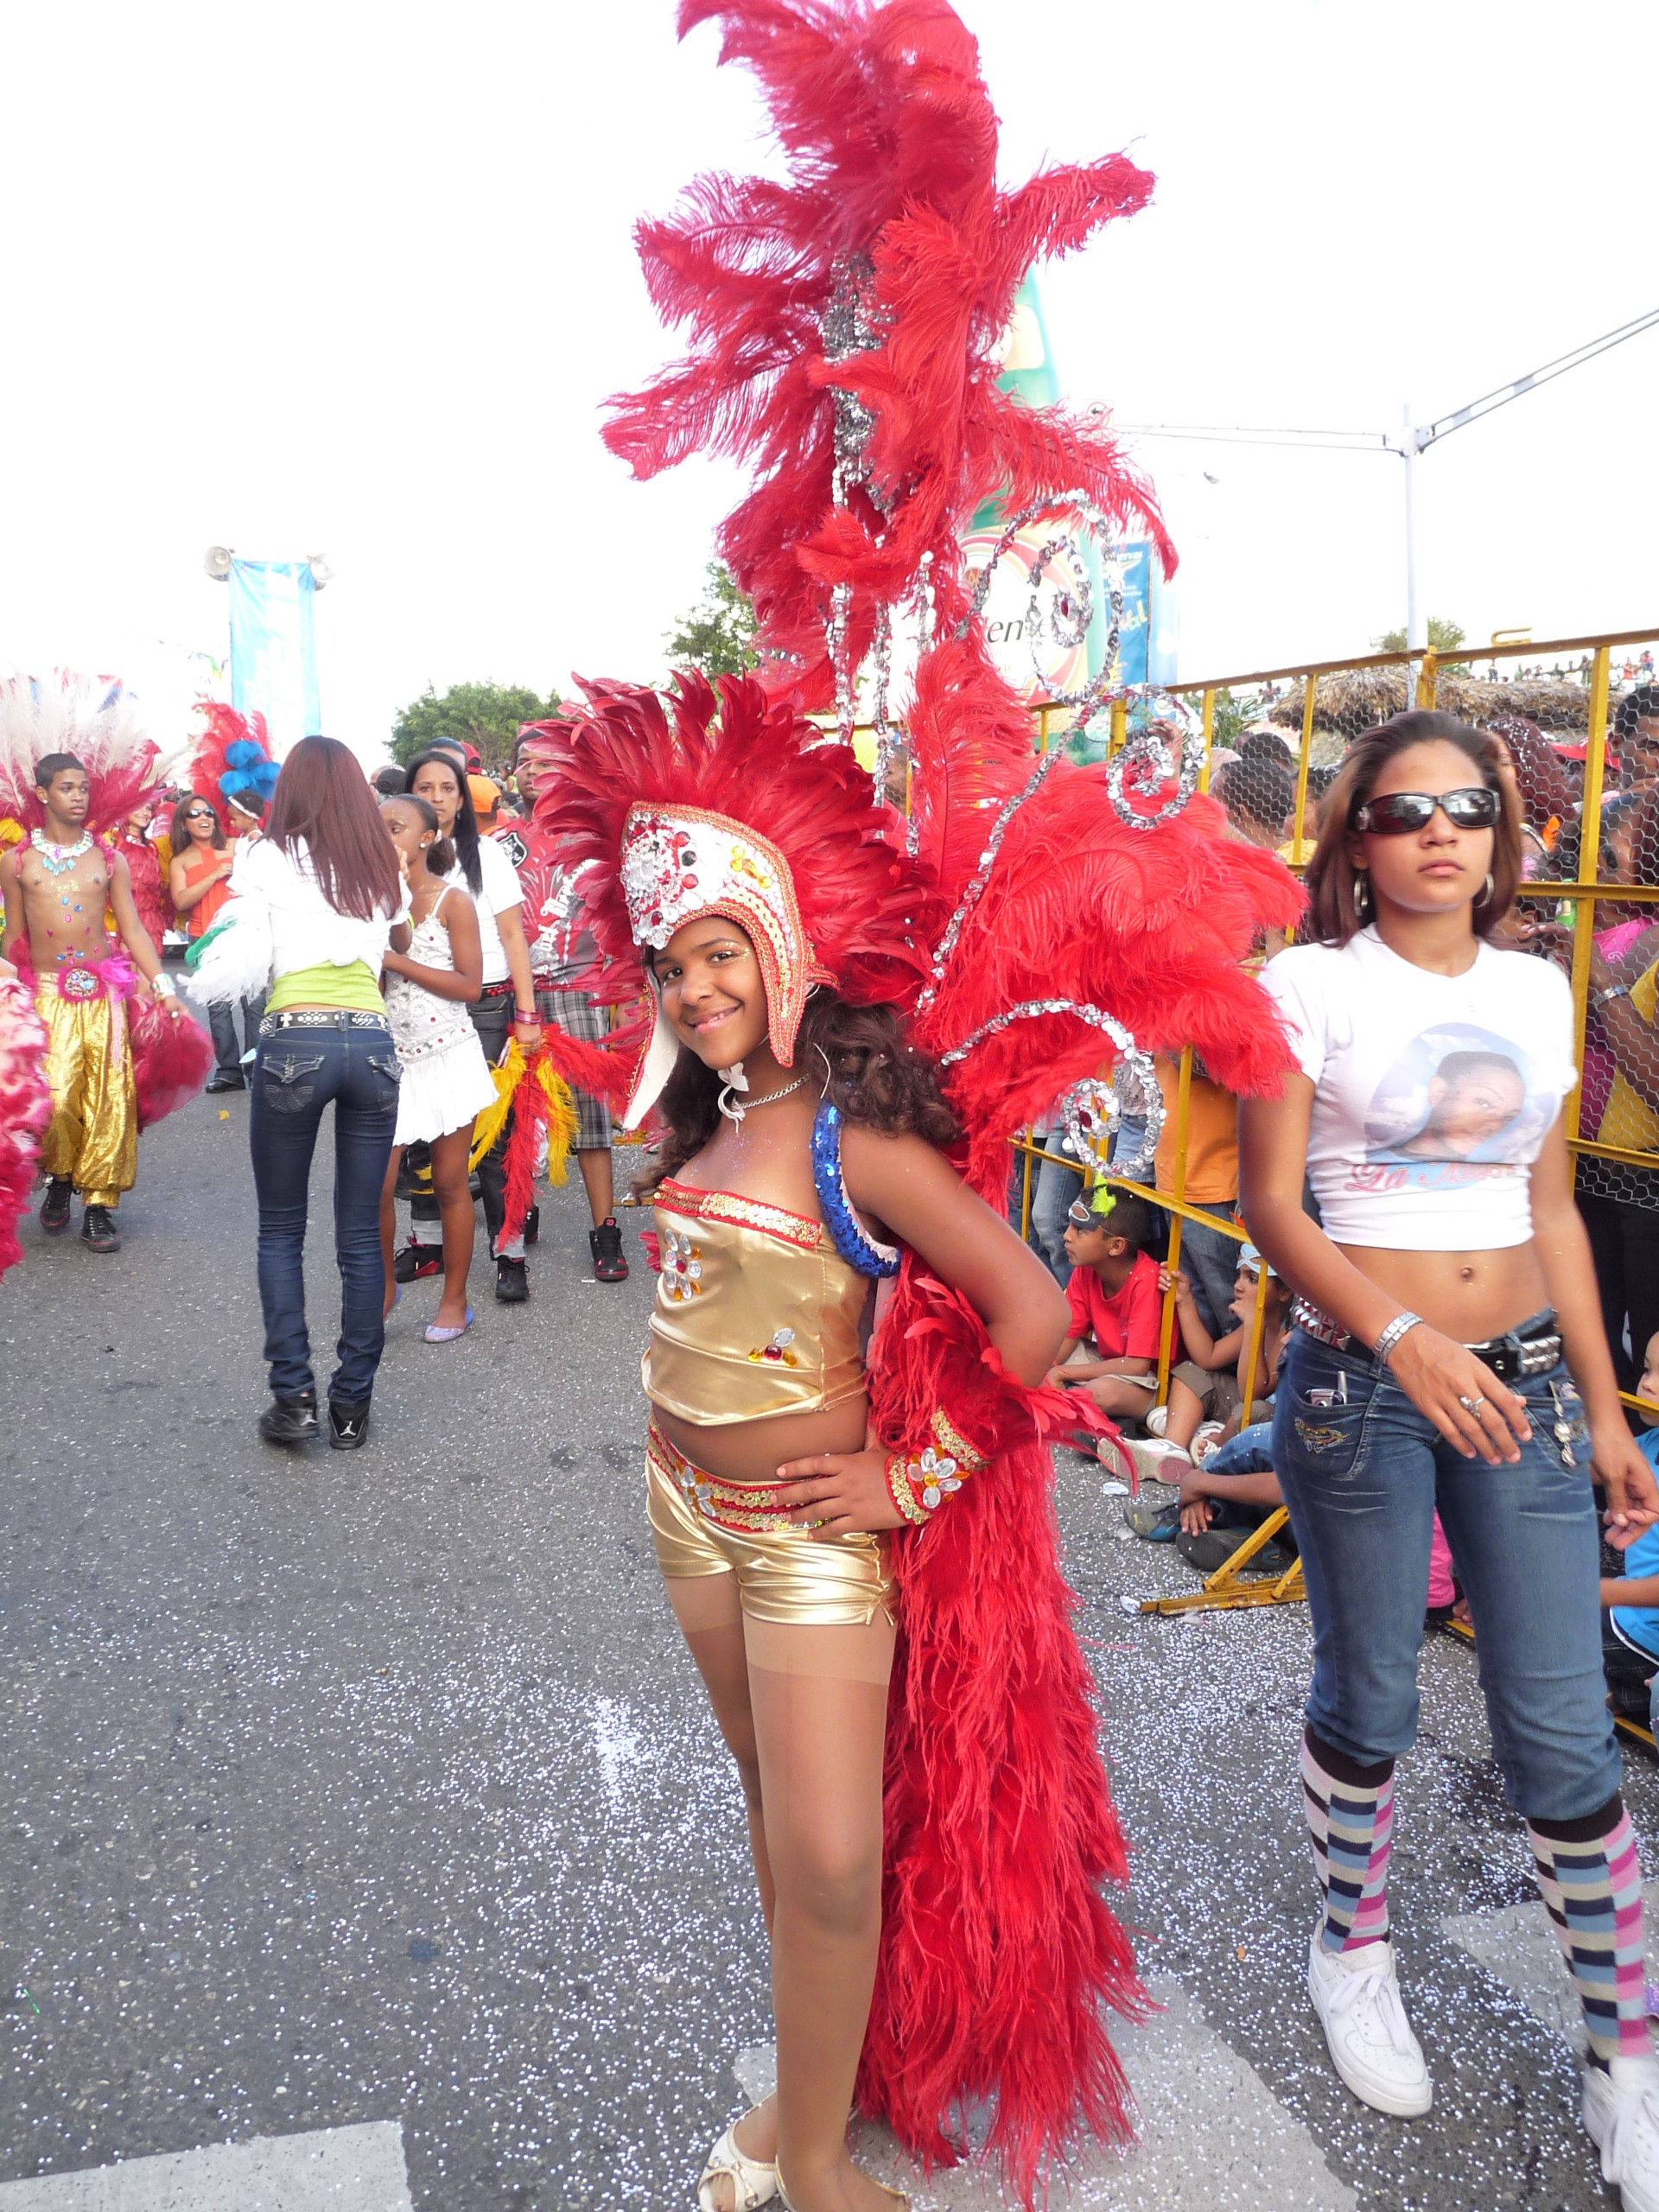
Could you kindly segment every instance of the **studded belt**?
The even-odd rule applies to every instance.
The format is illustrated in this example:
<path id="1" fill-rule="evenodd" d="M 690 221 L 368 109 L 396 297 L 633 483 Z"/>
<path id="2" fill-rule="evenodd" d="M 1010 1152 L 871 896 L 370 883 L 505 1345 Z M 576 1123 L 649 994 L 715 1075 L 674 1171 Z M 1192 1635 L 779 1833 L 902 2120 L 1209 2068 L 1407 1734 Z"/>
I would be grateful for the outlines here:
<path id="1" fill-rule="evenodd" d="M 1563 1343 L 1554 1309 L 1547 1309 L 1504 1335 L 1465 1345 L 1500 1380 L 1509 1382 L 1547 1372 L 1561 1357 Z M 1370 1357 L 1372 1348 L 1337 1324 L 1305 1298 L 1297 1298 L 1291 1316 L 1295 1325 L 1321 1343 L 1362 1357 Z"/>
<path id="2" fill-rule="evenodd" d="M 264 1014 L 258 1027 L 261 1037 L 270 1035 L 286 1027 L 348 1027 L 388 1031 L 389 1026 L 385 1014 L 361 1010 L 324 1008 L 298 1008 Z"/>

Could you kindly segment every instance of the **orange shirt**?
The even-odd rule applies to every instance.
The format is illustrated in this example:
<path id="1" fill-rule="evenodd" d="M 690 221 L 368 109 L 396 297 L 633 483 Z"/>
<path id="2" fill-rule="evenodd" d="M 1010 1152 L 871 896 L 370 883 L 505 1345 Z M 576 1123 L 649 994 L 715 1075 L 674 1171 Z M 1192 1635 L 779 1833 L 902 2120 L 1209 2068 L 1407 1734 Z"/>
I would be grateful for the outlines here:
<path id="1" fill-rule="evenodd" d="M 1197 1205 L 1215 1205 L 1235 1200 L 1238 1193 L 1237 1103 L 1235 1096 L 1194 1071 L 1189 1090 L 1185 1199 Z M 1176 1111 L 1179 1086 L 1179 1062 L 1160 1057 L 1154 1062 L 1166 1116 L 1155 1159 L 1155 1187 L 1160 1192 L 1173 1194 L 1175 1187 Z"/>
<path id="2" fill-rule="evenodd" d="M 192 939 L 202 935 L 212 925 L 214 918 L 232 895 L 228 880 L 213 884 L 200 900 L 183 916 L 186 933 Z M 209 846 L 200 855 L 193 855 L 185 858 L 185 883 L 188 889 L 231 856 L 228 848 L 218 849 Z"/>

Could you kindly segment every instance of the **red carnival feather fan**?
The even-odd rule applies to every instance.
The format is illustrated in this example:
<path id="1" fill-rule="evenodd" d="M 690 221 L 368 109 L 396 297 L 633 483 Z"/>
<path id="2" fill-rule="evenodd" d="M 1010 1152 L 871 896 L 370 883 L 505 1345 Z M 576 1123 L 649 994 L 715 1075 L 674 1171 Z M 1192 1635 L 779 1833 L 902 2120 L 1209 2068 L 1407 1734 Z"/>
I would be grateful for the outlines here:
<path id="1" fill-rule="evenodd" d="M 276 767 L 270 757 L 266 718 L 259 711 L 247 716 L 224 702 L 203 699 L 197 702 L 196 711 L 204 718 L 205 728 L 198 741 L 190 771 L 190 787 L 198 797 L 207 799 L 222 815 L 226 801 L 239 789 L 251 788 L 268 800 L 276 780 Z"/>
<path id="2" fill-rule="evenodd" d="M 130 814 L 158 793 L 164 781 L 158 747 L 146 734 L 138 702 L 118 679 L 55 671 L 48 677 L 14 677 L 0 683 L 0 813 L 30 830 L 43 824 L 44 812 L 35 795 L 35 763 L 48 754 L 66 752 L 79 759 L 87 772 L 91 801 L 86 826 L 96 834 L 117 833 Z"/>
<path id="3" fill-rule="evenodd" d="M 833 683 L 823 640 L 832 585 L 852 586 L 848 645 L 855 664 L 868 645 L 878 611 L 914 585 L 926 555 L 939 624 L 953 627 L 964 611 L 958 533 L 988 489 L 1002 486 L 1012 505 L 1070 488 L 1084 492 L 1112 521 L 1146 529 L 1169 570 L 1175 562 L 1150 489 L 1099 425 L 1027 408 L 997 387 L 997 347 L 1032 260 L 1075 250 L 1103 222 L 1143 206 L 1154 181 L 1124 157 L 1045 172 L 1013 194 L 996 190 L 997 124 L 972 36 L 943 0 L 682 0 L 680 35 L 710 17 L 722 22 L 721 62 L 746 62 L 761 80 L 793 180 L 700 178 L 674 219 L 641 223 L 637 236 L 649 289 L 664 321 L 689 324 L 692 351 L 640 392 L 614 399 L 606 441 L 645 478 L 700 449 L 751 460 L 760 481 L 721 529 L 721 551 L 754 601 L 765 639 L 810 709 L 827 704 Z M 835 504 L 837 392 L 875 416 L 862 463 Z"/>

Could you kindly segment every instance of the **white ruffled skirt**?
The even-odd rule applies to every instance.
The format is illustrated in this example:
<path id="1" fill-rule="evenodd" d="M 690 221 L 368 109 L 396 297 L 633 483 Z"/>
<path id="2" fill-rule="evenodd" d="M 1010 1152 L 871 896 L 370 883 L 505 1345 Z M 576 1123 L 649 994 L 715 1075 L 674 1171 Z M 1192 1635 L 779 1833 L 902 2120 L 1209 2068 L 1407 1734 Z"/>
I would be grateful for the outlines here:
<path id="1" fill-rule="evenodd" d="M 429 1142 L 468 1124 L 496 1098 L 495 1087 L 477 1036 L 469 1025 L 465 1035 L 441 1051 L 423 1053 L 402 1064 L 394 1145 L 400 1147 L 422 1141 Z"/>

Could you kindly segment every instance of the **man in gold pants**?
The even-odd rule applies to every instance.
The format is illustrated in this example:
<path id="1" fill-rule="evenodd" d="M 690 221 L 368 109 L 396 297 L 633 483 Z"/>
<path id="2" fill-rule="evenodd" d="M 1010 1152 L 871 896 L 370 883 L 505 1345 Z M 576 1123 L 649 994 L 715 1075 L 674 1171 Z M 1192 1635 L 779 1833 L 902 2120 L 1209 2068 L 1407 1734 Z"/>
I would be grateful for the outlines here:
<path id="1" fill-rule="evenodd" d="M 1 954 L 26 941 L 35 973 L 35 1003 L 49 1033 L 46 1074 L 54 1109 L 41 1144 L 41 1165 L 49 1179 L 39 1219 L 48 1233 L 67 1229 L 72 1189 L 83 1198 L 82 1242 L 95 1252 L 114 1252 L 121 1242 L 114 1217 L 120 1196 L 136 1180 L 137 1119 L 125 1001 L 143 980 L 157 996 L 174 996 L 156 948 L 136 912 L 126 861 L 101 846 L 86 828 L 91 788 L 83 764 L 66 753 L 44 756 L 35 766 L 36 794 L 45 810 L 45 824 L 0 859 L 5 920 Z M 112 946 L 104 926 L 106 906 L 115 918 L 120 946 Z"/>

